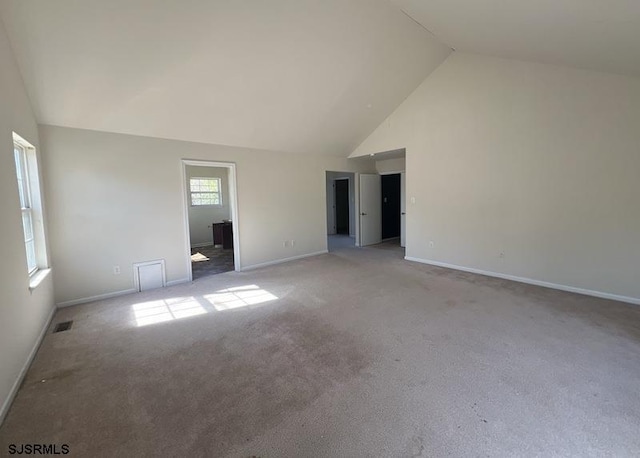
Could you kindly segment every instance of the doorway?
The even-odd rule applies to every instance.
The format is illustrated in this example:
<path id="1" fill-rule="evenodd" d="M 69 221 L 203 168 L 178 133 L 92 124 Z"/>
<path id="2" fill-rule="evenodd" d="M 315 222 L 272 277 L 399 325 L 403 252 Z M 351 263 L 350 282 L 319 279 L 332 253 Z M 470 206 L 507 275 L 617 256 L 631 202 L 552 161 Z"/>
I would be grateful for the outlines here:
<path id="1" fill-rule="evenodd" d="M 398 239 L 398 243 L 401 232 L 401 175 L 399 174 L 387 174 L 381 176 L 382 216 L 382 240 Z"/>
<path id="2" fill-rule="evenodd" d="M 326 178 L 327 223 L 327 237 L 328 251 L 332 252 L 341 249 L 355 247 L 355 174 L 352 172 L 340 172 L 326 171 Z"/>
<path id="3" fill-rule="evenodd" d="M 186 243 L 185 252 L 189 270 L 189 278 L 193 280 L 229 271 L 240 270 L 240 255 L 238 235 L 238 221 L 235 164 L 218 162 L 182 160 L 184 209 Z"/>
<path id="4" fill-rule="evenodd" d="M 349 179 L 337 179 L 335 182 L 335 208 L 336 234 L 349 235 L 349 231 L 350 227 L 349 222 Z"/>
<path id="5" fill-rule="evenodd" d="M 405 201 L 405 172 L 394 172 L 382 174 L 359 174 L 359 184 L 360 246 L 366 246 L 378 244 L 384 241 L 387 246 L 396 244 L 404 248 L 406 227 L 405 220 L 406 216 Z"/>

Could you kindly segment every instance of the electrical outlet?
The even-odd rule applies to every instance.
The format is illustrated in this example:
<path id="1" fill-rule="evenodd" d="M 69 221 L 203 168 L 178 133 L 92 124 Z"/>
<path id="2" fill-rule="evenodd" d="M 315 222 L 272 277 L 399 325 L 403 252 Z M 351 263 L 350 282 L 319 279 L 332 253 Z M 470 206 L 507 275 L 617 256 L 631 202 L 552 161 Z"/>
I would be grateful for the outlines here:
<path id="1" fill-rule="evenodd" d="M 500 251 L 498 257 L 502 259 L 503 258 L 505 257 L 505 253 L 502 251 Z"/>
<path id="2" fill-rule="evenodd" d="M 434 247 L 434 241 L 429 241 L 429 247 L 432 248 Z"/>
<path id="3" fill-rule="evenodd" d="M 113 267 L 113 274 L 116 275 L 120 275 L 121 273 L 121 271 L 120 266 L 116 266 L 118 265 L 114 266 Z"/>

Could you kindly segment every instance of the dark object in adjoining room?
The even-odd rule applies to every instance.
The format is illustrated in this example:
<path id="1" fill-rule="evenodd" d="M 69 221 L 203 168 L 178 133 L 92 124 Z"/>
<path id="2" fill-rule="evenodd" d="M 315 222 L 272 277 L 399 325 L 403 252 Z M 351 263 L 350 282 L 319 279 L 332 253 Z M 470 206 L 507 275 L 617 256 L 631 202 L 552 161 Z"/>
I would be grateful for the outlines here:
<path id="1" fill-rule="evenodd" d="M 213 231 L 213 236 L 214 246 L 222 245 L 223 249 L 233 249 L 233 235 L 232 222 L 225 221 L 221 223 L 212 223 Z"/>

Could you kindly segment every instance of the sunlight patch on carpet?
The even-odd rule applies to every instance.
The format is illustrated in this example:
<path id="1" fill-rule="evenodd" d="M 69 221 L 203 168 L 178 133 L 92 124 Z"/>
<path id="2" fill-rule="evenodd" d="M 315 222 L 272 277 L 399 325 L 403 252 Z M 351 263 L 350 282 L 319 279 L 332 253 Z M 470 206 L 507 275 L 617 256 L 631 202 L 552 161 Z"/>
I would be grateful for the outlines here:
<path id="1" fill-rule="evenodd" d="M 216 292 L 215 294 L 205 295 L 204 298 L 212 304 L 216 310 L 220 311 L 255 305 L 278 299 L 278 297 L 272 294 L 256 285 L 249 285 L 247 286 L 237 287 L 225 289 Z"/>
<path id="2" fill-rule="evenodd" d="M 136 304 L 132 306 L 137 326 L 139 327 L 199 315 L 207 313 L 207 310 L 193 297 L 177 297 Z"/>
<path id="3" fill-rule="evenodd" d="M 278 299 L 278 297 L 256 285 L 247 285 L 229 288 L 219 290 L 214 293 L 201 296 L 188 296 L 167 298 L 133 304 L 132 309 L 135 320 L 135 324 L 139 327 L 201 315 L 245 307 L 251 307 Z"/>

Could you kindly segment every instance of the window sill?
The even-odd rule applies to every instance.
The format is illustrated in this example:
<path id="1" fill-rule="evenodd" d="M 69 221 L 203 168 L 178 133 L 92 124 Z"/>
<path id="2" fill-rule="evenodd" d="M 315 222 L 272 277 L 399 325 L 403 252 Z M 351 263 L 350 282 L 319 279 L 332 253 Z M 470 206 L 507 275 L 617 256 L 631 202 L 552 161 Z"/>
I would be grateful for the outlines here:
<path id="1" fill-rule="evenodd" d="M 30 277 L 29 282 L 29 290 L 32 291 L 36 289 L 44 280 L 51 272 L 51 268 L 41 269 L 37 271 Z"/>

